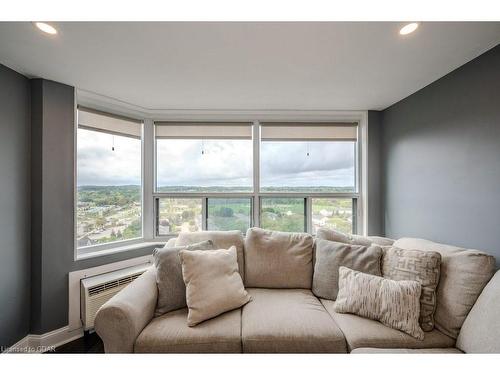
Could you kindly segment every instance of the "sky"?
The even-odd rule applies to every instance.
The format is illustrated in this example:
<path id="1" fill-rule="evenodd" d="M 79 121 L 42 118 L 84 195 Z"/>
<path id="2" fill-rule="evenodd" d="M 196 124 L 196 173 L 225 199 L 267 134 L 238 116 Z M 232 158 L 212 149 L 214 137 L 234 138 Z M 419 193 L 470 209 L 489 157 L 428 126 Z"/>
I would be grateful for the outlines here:
<path id="1" fill-rule="evenodd" d="M 157 143 L 157 176 L 158 186 L 252 186 L 252 140 L 176 140 L 160 139 Z M 334 186 L 338 187 L 354 185 L 354 158 L 355 150 L 353 142 L 264 142 L 261 146 L 261 186 Z M 79 129 L 78 134 L 78 160 L 77 164 L 78 186 L 89 185 L 139 185 L 141 180 L 141 145 L 139 140 Z"/>

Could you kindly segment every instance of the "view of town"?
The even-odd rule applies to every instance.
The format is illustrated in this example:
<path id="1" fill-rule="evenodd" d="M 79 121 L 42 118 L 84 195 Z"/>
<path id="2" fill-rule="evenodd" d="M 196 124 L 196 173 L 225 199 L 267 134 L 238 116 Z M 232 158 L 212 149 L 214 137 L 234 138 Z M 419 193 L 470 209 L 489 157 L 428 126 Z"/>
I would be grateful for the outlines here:
<path id="1" fill-rule="evenodd" d="M 125 186 L 79 186 L 78 191 L 77 220 L 77 239 L 79 247 L 141 237 L 141 188 L 135 184 Z M 186 231 L 198 231 L 202 229 L 202 198 L 160 198 L 159 203 L 158 235 L 164 235 Z M 261 199 L 261 227 L 273 230 L 302 232 L 305 227 L 305 200 L 301 198 L 270 198 L 266 197 Z M 207 222 L 208 230 L 241 230 L 244 234 L 251 224 L 252 203 L 250 198 L 209 198 L 207 206 Z M 351 234 L 353 211 L 352 199 L 322 198 L 312 198 L 312 214 L 313 234 L 319 227 L 327 227 Z M 321 187 L 281 187 L 279 191 L 321 191 Z M 200 191 L 198 187 L 170 187 L 159 189 L 163 191 Z"/>

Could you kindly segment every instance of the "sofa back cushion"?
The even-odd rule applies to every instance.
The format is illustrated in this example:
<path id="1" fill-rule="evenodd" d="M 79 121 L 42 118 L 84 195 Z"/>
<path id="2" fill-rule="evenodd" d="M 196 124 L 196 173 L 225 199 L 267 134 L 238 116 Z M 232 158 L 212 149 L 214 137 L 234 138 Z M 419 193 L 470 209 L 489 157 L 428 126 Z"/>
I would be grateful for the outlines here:
<path id="1" fill-rule="evenodd" d="M 332 229 L 324 228 L 319 228 L 316 234 L 316 238 L 321 239 L 338 242 L 355 245 L 369 246 L 373 244 L 381 246 L 389 246 L 393 245 L 394 241 L 393 239 L 383 237 L 375 236 L 371 236 L 351 235 L 340 232 Z"/>
<path id="2" fill-rule="evenodd" d="M 500 353 L 500 271 L 497 272 L 483 290 L 464 322 L 456 343 L 457 348 L 467 353 Z"/>
<path id="3" fill-rule="evenodd" d="M 381 260 L 383 252 L 381 246 L 370 246 L 352 245 L 320 239 L 315 242 L 315 259 L 312 290 L 314 294 L 318 297 L 331 300 L 336 300 L 338 291 L 339 269 L 342 266 L 358 271 L 379 276 L 382 276 L 381 269 Z"/>
<path id="4" fill-rule="evenodd" d="M 178 246 L 184 246 L 190 244 L 208 240 L 212 241 L 215 249 L 228 249 L 232 246 L 236 247 L 239 272 L 244 281 L 244 242 L 242 233 L 238 230 L 233 231 L 212 231 L 190 232 L 181 232 L 177 238 L 175 245 Z"/>
<path id="5" fill-rule="evenodd" d="M 469 312 L 483 289 L 493 275 L 495 268 L 495 258 L 481 251 L 435 243 L 424 239 L 402 238 L 395 242 L 393 246 L 403 249 L 411 250 L 434 251 L 441 254 L 441 272 L 437 292 L 437 303 L 434 318 L 436 328 L 450 337 L 456 338 Z"/>
<path id="6" fill-rule="evenodd" d="M 301 288 L 310 289 L 312 284 L 313 264 L 313 237 L 305 233 L 291 233 L 265 230 L 258 228 L 250 228 L 247 232 L 245 240 L 245 286 L 250 287 L 275 288 Z"/>

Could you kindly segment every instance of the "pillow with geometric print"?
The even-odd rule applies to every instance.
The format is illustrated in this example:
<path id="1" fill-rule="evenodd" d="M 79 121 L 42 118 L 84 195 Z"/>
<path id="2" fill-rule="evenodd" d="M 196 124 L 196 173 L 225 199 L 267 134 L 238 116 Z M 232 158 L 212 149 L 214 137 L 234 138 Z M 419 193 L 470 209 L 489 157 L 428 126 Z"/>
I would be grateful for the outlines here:
<path id="1" fill-rule="evenodd" d="M 384 253 L 382 257 L 382 273 L 383 277 L 394 280 L 409 280 L 418 281 L 421 285 L 422 289 L 420 299 L 420 313 L 419 322 L 423 330 L 427 332 L 434 330 L 434 313 L 436 309 L 437 301 L 437 296 L 436 292 L 438 285 L 440 276 L 441 256 L 438 252 L 431 251 L 409 250 L 401 249 L 393 246 L 384 248 Z"/>

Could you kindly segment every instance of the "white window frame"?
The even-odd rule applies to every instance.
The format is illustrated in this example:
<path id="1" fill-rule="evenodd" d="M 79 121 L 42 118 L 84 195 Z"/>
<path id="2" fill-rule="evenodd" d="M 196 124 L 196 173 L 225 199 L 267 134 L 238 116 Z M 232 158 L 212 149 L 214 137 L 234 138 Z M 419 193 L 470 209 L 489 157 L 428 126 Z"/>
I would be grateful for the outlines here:
<path id="1" fill-rule="evenodd" d="M 144 198 L 146 197 L 144 184 L 146 180 L 145 177 L 146 164 L 145 155 L 145 127 L 144 120 L 110 112 L 96 109 L 89 107 L 75 105 L 74 138 L 74 259 L 77 260 L 85 259 L 96 256 L 102 256 L 117 252 L 123 249 L 127 250 L 145 242 L 146 237 L 145 228 L 146 230 L 145 219 L 145 206 Z M 142 236 L 137 238 L 122 240 L 101 244 L 79 247 L 76 234 L 78 222 L 77 217 L 78 191 L 77 165 L 78 163 L 78 109 L 94 111 L 105 116 L 116 117 L 137 121 L 142 123 L 141 146 L 141 216 Z"/>
<path id="2" fill-rule="evenodd" d="M 160 236 L 156 235 L 156 199 L 161 197 L 196 198 L 233 198 L 250 197 L 252 206 L 252 226 L 260 226 L 260 197 L 297 197 L 306 198 L 306 230 L 312 231 L 311 214 L 311 199 L 323 197 L 356 199 L 356 216 L 357 234 L 367 235 L 368 203 L 367 184 L 368 158 L 368 111 L 287 110 L 271 111 L 237 110 L 149 110 L 80 90 L 77 90 L 77 104 L 116 115 L 143 120 L 142 153 L 142 187 L 143 191 L 142 200 L 143 239 L 129 240 L 94 246 L 94 253 L 80 255 L 75 236 L 74 256 L 75 260 L 135 249 L 142 244 L 147 245 L 163 243 L 178 234 Z M 156 193 L 156 154 L 154 132 L 154 121 L 229 122 L 253 122 L 253 179 L 254 191 L 250 193 Z M 260 193 L 260 122 L 358 122 L 358 130 L 356 174 L 357 193 Z M 75 152 L 74 164 L 75 208 L 74 216 L 76 232 L 76 176 L 77 150 L 76 143 L 77 115 L 75 102 Z M 206 199 L 202 199 L 202 219 L 206 224 Z"/>
<path id="3" fill-rule="evenodd" d="M 312 234 L 313 229 L 312 222 L 312 198 L 338 198 L 353 199 L 353 232 L 360 234 L 366 233 L 366 225 L 364 219 L 362 204 L 363 188 L 361 172 L 365 170 L 360 164 L 363 154 L 363 123 L 364 115 L 359 119 L 355 120 L 358 124 L 358 134 L 355 155 L 355 181 L 356 191 L 351 193 L 323 192 L 319 193 L 309 192 L 260 192 L 260 150 L 261 140 L 260 133 L 262 120 L 252 120 L 253 164 L 253 192 L 240 192 L 229 193 L 225 192 L 198 192 L 194 193 L 182 192 L 156 192 L 157 183 L 156 162 L 154 168 L 154 183 L 155 189 L 153 193 L 154 205 L 154 239 L 159 240 L 175 237 L 179 234 L 174 232 L 164 235 L 159 235 L 157 231 L 158 215 L 158 203 L 160 198 L 196 198 L 201 200 L 202 206 L 202 230 L 207 230 L 207 198 L 250 198 L 252 209 L 251 226 L 260 227 L 262 198 L 305 198 L 305 226 L 304 231 Z M 342 122 L 339 120 L 313 120 L 312 116 L 308 116 L 307 122 Z M 286 120 L 291 123 L 299 121 L 295 118 Z M 275 116 L 274 121 L 283 120 Z M 184 121 L 195 121 L 190 118 Z M 346 123 L 348 118 L 343 118 Z M 156 160 L 156 148 L 155 150 L 155 162 Z"/>

